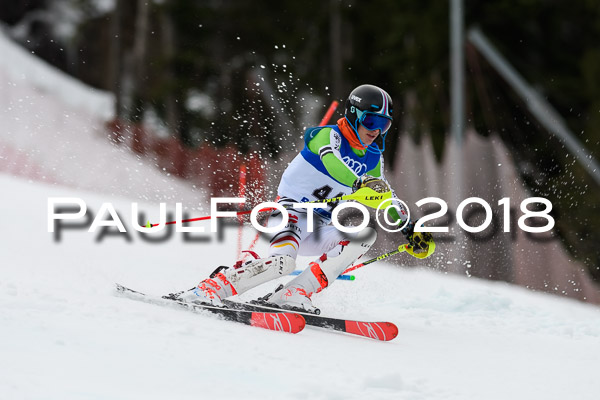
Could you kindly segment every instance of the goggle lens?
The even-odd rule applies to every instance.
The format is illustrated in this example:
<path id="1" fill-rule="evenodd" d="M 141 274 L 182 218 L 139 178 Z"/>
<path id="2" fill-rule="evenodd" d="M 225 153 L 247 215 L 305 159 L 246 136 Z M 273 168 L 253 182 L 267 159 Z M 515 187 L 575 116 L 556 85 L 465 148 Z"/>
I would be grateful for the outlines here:
<path id="1" fill-rule="evenodd" d="M 367 129 L 372 131 L 376 130 L 380 130 L 382 134 L 386 132 L 391 127 L 392 121 L 390 118 L 378 114 L 368 113 L 365 112 L 362 116 L 360 123 Z"/>

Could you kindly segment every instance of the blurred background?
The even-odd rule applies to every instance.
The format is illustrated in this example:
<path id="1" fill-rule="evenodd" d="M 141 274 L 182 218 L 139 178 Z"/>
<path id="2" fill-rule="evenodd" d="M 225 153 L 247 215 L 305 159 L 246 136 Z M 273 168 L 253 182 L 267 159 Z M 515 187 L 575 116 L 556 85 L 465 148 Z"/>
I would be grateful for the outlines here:
<path id="1" fill-rule="evenodd" d="M 395 122 L 387 139 L 385 155 L 389 181 L 418 217 L 428 210 L 414 205 L 421 198 L 435 196 L 448 201 L 449 212 L 435 223 L 450 227 L 450 233 L 439 235 L 437 255 L 427 260 L 428 266 L 452 273 L 504 281 L 600 304 L 600 180 L 596 162 L 600 146 L 600 4 L 593 0 L 575 2 L 516 0 L 425 2 L 403 1 L 307 1 L 63 0 L 0 1 L 0 172 L 32 180 L 147 200 L 197 203 L 213 196 L 235 196 L 244 191 L 253 204 L 274 199 L 281 171 L 301 148 L 304 128 L 317 125 L 334 99 L 341 102 L 329 123 L 343 117 L 343 102 L 351 89 L 366 82 L 385 88 L 393 97 Z M 521 200 L 536 196 L 550 199 L 556 226 L 546 234 L 527 234 L 517 228 Z M 460 201 L 473 196 L 484 198 L 493 208 L 492 226 L 479 234 L 469 234 L 458 228 L 454 214 Z M 484 220 L 481 206 L 468 206 L 463 214 L 471 227 Z M 392 251 L 401 238 L 381 234 L 376 251 Z M 503 209 L 497 202 L 510 197 L 510 233 L 502 230 Z M 199 217 L 202 207 L 188 209 Z"/>

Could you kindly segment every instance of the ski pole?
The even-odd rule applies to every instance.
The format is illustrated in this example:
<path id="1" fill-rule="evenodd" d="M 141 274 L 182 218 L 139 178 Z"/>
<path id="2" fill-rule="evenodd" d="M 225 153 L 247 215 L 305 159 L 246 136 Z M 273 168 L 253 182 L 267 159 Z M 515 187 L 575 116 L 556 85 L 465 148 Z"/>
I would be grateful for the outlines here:
<path id="1" fill-rule="evenodd" d="M 354 200 L 362 204 L 371 208 L 377 209 L 383 201 L 388 200 L 392 198 L 392 192 L 388 191 L 383 193 L 376 192 L 376 191 L 368 187 L 364 187 L 359 189 L 355 192 L 350 194 L 332 198 L 328 199 L 318 200 L 306 202 L 307 203 L 328 203 L 335 202 L 343 200 Z"/>
<path id="2" fill-rule="evenodd" d="M 183 223 L 198 221 L 207 220 L 212 218 L 212 216 L 203 216 L 205 217 L 200 217 L 191 219 L 187 219 L 180 221 Z M 249 214 L 253 211 L 251 210 L 245 210 L 237 212 L 236 211 L 236 216 L 240 216 L 242 215 Z M 274 208 L 266 208 L 259 210 L 259 212 L 264 212 L 274 210 Z M 150 222 L 145 226 L 149 228 L 152 227 L 159 225 L 157 224 L 151 224 Z M 170 221 L 165 223 L 167 225 L 171 225 L 176 223 L 178 221 Z"/>
<path id="3" fill-rule="evenodd" d="M 423 259 L 429 257 L 435 250 L 435 242 L 431 241 L 428 246 L 427 252 L 416 253 L 411 246 L 407 243 L 399 246 L 396 250 L 386 253 L 357 265 L 351 266 L 341 273 L 345 274 L 349 272 L 375 262 L 403 252 L 406 252 L 412 256 L 419 259 Z"/>
<path id="4" fill-rule="evenodd" d="M 368 187 L 364 187 L 351 194 L 346 195 L 333 198 L 307 202 L 305 203 L 323 203 L 336 202 L 342 200 L 354 200 L 362 204 L 372 208 L 377 208 L 382 201 L 389 199 L 392 197 L 391 191 L 383 193 L 379 193 Z M 211 219 L 211 216 L 205 216 L 196 218 L 183 220 L 180 222 L 184 223 L 205 220 Z M 243 210 L 236 213 L 237 216 L 249 214 L 253 211 L 251 210 Z M 274 210 L 276 209 L 270 207 L 259 210 L 259 212 L 265 212 Z M 159 225 L 148 223 L 145 227 L 153 227 Z M 176 224 L 176 221 L 166 222 L 166 225 Z"/>
<path id="5" fill-rule="evenodd" d="M 342 274 L 345 274 L 356 269 L 360 268 L 364 266 L 389 257 L 402 252 L 406 251 L 409 245 L 408 244 L 404 244 L 399 246 L 396 250 L 386 253 L 372 259 L 366 261 L 360 264 L 354 265 L 348 268 L 344 271 L 343 270 Z"/>
<path id="6" fill-rule="evenodd" d="M 341 275 L 336 278 L 336 279 L 341 280 L 346 280 L 353 281 L 355 280 L 355 276 L 353 275 Z M 302 270 L 295 270 L 289 275 L 298 275 L 302 273 L 304 271 Z"/>

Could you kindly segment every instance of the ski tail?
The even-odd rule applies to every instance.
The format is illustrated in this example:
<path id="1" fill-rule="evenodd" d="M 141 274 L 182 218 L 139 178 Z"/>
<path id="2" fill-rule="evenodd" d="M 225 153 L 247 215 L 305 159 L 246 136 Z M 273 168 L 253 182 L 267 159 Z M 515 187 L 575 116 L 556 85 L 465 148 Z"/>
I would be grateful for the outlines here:
<path id="1" fill-rule="evenodd" d="M 126 287 L 122 285 L 117 284 L 116 289 L 122 295 L 132 300 L 136 300 L 155 305 L 180 307 L 187 310 L 202 313 L 211 313 L 220 317 L 225 320 L 276 331 L 291 333 L 297 333 L 303 330 L 306 324 L 304 318 L 300 314 L 289 312 L 281 312 L 242 310 L 226 308 L 187 302 L 172 298 L 158 297 L 145 294 Z"/>

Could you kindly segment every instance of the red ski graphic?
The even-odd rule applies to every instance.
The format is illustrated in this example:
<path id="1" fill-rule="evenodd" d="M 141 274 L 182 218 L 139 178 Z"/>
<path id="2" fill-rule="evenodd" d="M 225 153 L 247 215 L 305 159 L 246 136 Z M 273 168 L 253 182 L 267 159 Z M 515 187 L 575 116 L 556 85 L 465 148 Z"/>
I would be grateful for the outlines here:
<path id="1" fill-rule="evenodd" d="M 260 327 L 276 331 L 279 331 L 291 333 L 297 333 L 303 330 L 306 324 L 305 320 L 300 314 L 286 313 L 273 313 L 253 312 L 250 325 L 257 327 Z"/>
<path id="2" fill-rule="evenodd" d="M 338 331 L 361 336 L 375 340 L 386 341 L 392 340 L 398 336 L 398 329 L 396 325 L 390 322 L 370 322 L 328 317 L 304 312 L 294 311 L 292 312 L 304 318 L 306 325 L 325 329 Z M 225 299 L 224 303 L 232 309 L 260 312 L 265 314 L 280 313 L 290 314 L 290 311 L 264 305 L 236 302 Z"/>
<path id="3" fill-rule="evenodd" d="M 345 326 L 345 332 L 359 335 L 382 341 L 388 341 L 396 338 L 398 334 L 398 330 L 397 326 L 389 322 L 364 322 L 347 320 Z"/>
<path id="4" fill-rule="evenodd" d="M 276 331 L 291 333 L 299 333 L 305 326 L 305 318 L 298 314 L 289 312 L 256 312 L 249 310 L 238 310 L 221 307 L 185 302 L 177 299 L 152 296 L 133 290 L 122 285 L 116 284 L 117 292 L 131 299 L 157 305 L 163 305 L 180 307 L 189 311 L 206 312 L 215 314 L 226 320 Z"/>

